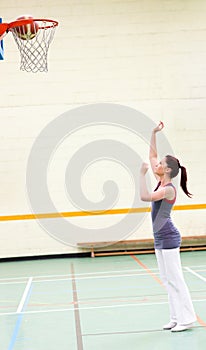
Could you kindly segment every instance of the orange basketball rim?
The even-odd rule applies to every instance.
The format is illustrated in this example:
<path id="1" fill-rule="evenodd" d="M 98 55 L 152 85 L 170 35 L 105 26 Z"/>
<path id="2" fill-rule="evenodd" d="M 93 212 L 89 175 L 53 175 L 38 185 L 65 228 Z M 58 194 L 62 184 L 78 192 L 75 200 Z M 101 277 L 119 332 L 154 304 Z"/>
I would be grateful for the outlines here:
<path id="1" fill-rule="evenodd" d="M 55 20 L 49 19 L 37 19 L 30 16 L 22 16 L 15 21 L 8 23 L 0 23 L 0 40 L 2 40 L 6 34 L 10 32 L 12 33 L 19 50 L 21 59 L 20 68 L 22 70 L 30 72 L 45 72 L 48 70 L 47 63 L 47 55 L 49 47 L 54 35 L 55 30 L 59 23 Z"/>

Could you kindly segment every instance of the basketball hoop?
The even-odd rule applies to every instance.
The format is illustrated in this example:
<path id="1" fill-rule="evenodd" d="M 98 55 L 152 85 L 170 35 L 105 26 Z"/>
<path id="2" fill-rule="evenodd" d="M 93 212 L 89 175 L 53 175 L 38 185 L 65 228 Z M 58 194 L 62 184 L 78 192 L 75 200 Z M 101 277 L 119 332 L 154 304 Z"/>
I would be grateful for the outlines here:
<path id="1" fill-rule="evenodd" d="M 17 44 L 20 54 L 21 61 L 20 64 L 20 69 L 24 71 L 31 72 L 47 72 L 48 70 L 47 58 L 48 52 L 49 47 L 54 35 L 56 27 L 58 26 L 58 22 L 53 20 L 47 19 L 35 19 L 31 17 L 27 18 L 23 18 L 7 24 L 3 23 L 0 27 L 0 36 L 4 33 L 12 32 L 14 38 Z"/>

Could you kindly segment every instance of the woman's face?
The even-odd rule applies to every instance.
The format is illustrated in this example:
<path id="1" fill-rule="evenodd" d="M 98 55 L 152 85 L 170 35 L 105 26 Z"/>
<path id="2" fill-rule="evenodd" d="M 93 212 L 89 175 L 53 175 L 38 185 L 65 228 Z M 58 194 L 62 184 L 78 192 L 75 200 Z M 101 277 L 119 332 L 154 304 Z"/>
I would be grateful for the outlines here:
<path id="1" fill-rule="evenodd" d="M 156 165 L 155 169 L 155 173 L 159 176 L 163 176 L 168 168 L 166 161 L 166 158 L 164 158 Z"/>

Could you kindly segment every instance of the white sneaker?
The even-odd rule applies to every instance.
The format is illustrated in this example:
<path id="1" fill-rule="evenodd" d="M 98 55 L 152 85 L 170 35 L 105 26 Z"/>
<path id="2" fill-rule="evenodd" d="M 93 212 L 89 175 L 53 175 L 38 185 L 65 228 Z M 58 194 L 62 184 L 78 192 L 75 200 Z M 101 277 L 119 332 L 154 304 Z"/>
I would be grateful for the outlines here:
<path id="1" fill-rule="evenodd" d="M 174 328 L 177 324 L 176 322 L 172 321 L 169 322 L 169 323 L 163 326 L 163 329 L 166 330 L 170 330 Z"/>
<path id="2" fill-rule="evenodd" d="M 173 328 L 170 330 L 173 332 L 179 332 L 187 330 L 193 327 L 193 323 L 185 325 L 178 325 L 178 324 Z"/>

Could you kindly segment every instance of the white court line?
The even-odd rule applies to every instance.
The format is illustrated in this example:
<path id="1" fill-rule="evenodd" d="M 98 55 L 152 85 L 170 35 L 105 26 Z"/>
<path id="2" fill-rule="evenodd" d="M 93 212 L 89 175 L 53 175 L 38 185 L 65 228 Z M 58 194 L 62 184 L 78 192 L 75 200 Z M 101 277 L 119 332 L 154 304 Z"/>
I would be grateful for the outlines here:
<path id="1" fill-rule="evenodd" d="M 31 276 L 28 281 L 25 289 L 21 300 L 18 306 L 16 313 L 21 313 L 23 309 L 28 293 L 30 289 L 33 278 Z"/>
<path id="2" fill-rule="evenodd" d="M 92 280 L 99 279 L 114 278 L 125 277 L 142 276 L 147 276 L 148 278 L 148 273 L 132 273 L 130 274 L 116 274 L 118 275 L 113 274 L 105 276 L 96 276 L 80 277 L 76 277 L 78 275 L 75 275 L 75 279 L 77 281 L 82 280 L 86 280 L 90 279 Z M 73 280 L 73 277 L 67 277 L 69 278 L 57 279 L 52 279 L 38 280 L 34 280 L 33 283 L 50 282 L 67 281 Z M 154 269 L 150 271 L 156 271 L 158 272 L 157 274 L 159 277 L 159 275 L 158 269 Z M 202 271 L 206 271 L 206 270 L 200 270 Z M 125 272 L 123 271 L 118 271 L 121 272 Z M 143 270 L 139 270 L 137 271 L 141 271 Z M 190 272 L 189 270 L 188 272 Z"/>
<path id="3" fill-rule="evenodd" d="M 137 274 L 132 274 L 120 275 L 116 275 L 98 276 L 84 277 L 76 278 L 76 274 L 75 277 L 76 282 L 77 281 L 82 280 L 87 280 L 104 279 L 125 277 L 142 276 L 147 276 L 148 278 L 148 273 L 139 273 Z M 70 277 L 63 279 L 54 279 L 48 280 L 50 279 L 44 280 L 34 280 L 33 283 L 51 282 L 66 281 L 72 281 L 75 278 Z"/>
<path id="4" fill-rule="evenodd" d="M 120 308 L 127 307 L 125 308 L 132 307 L 147 306 L 164 305 L 168 304 L 168 300 L 164 302 L 142 303 L 137 304 L 137 303 L 128 304 L 108 305 L 103 306 L 87 307 L 81 308 L 83 307 L 73 308 L 67 308 L 57 309 L 43 310 L 23 311 L 21 311 L 22 316 L 23 315 L 36 314 L 49 313 L 68 312 L 73 312 L 76 310 L 80 311 L 89 310 L 103 309 Z M 16 315 L 16 312 L 9 312 L 7 313 L 0 313 L 0 317 L 3 316 L 9 316 Z M 197 300 L 193 299 L 193 302 L 206 302 L 206 299 L 199 299 Z"/>
<path id="5" fill-rule="evenodd" d="M 83 280 L 93 280 L 98 279 L 115 278 L 125 277 L 142 276 L 147 276 L 148 278 L 148 273 L 140 273 L 136 274 L 118 275 L 99 276 L 84 277 L 80 278 L 75 278 L 76 281 Z M 71 277 L 67 277 L 69 278 L 61 278 L 40 280 L 34 280 L 33 278 L 33 284 L 36 283 L 43 283 L 52 282 L 67 281 L 71 281 L 74 279 Z M 24 281 L 18 282 L 14 282 L 10 281 L 12 282 L 0 282 L 0 285 L 19 284 L 23 284 L 26 282 Z M 32 277 L 35 278 L 35 277 L 36 276 Z"/>
<path id="6" fill-rule="evenodd" d="M 79 280 L 96 279 L 116 278 L 123 277 L 143 276 L 148 276 L 148 274 L 146 273 L 139 273 L 133 274 L 135 273 L 129 273 L 131 274 L 119 275 L 121 274 L 113 275 L 115 274 L 104 276 L 97 276 L 79 277 L 80 278 L 76 277 L 78 275 L 75 275 L 75 280 Z M 33 276 L 33 283 L 55 282 L 62 281 L 68 281 L 73 280 L 73 277 L 71 277 L 68 275 L 62 275 L 63 276 L 69 276 L 66 278 L 46 279 L 45 280 L 41 279 L 39 280 L 35 280 L 36 276 Z M 25 283 L 25 281 L 15 282 L 11 282 L 16 279 L 5 279 L 10 281 L 8 282 L 0 282 L 0 285 L 16 284 L 20 284 Z M 47 275 L 49 276 L 41 276 L 44 277 L 54 277 L 51 275 Z M 57 276 L 61 276 L 61 275 L 57 275 Z M 142 271 L 143 270 L 138 270 L 140 271 Z M 133 270 L 136 271 L 138 271 L 137 270 Z M 123 271 L 118 271 L 121 272 Z M 86 273 L 85 275 L 87 275 Z"/>
<path id="7" fill-rule="evenodd" d="M 143 270 L 141 269 L 133 269 L 131 270 L 117 270 L 109 271 L 91 272 L 84 272 L 86 273 L 75 274 L 75 277 L 80 276 L 89 276 L 96 275 L 98 276 L 110 273 L 110 274 L 114 273 L 133 272 L 140 272 Z M 69 272 L 68 274 L 50 275 L 34 275 L 33 277 L 34 279 L 41 278 L 46 278 L 57 277 L 56 281 L 57 279 L 58 281 L 58 277 L 67 277 L 67 280 L 70 275 Z M 24 280 L 18 283 L 25 283 L 25 280 L 26 280 L 31 277 L 29 276 L 23 276 L 21 277 L 4 278 L 0 278 L 0 281 L 9 281 L 20 280 Z M 202 267 L 206 268 L 206 265 L 196 265 L 194 266 L 190 266 L 194 268 Z M 158 271 L 158 268 L 150 268 L 151 271 Z M 3 283 L 6 284 L 7 284 L 7 282 Z M 45 281 L 47 280 L 43 280 L 41 281 Z M 1 285 L 1 282 L 0 283 Z"/>
<path id="8" fill-rule="evenodd" d="M 44 310 L 23 311 L 22 310 L 21 314 L 27 314 L 50 313 L 54 312 L 54 313 L 58 312 L 62 312 L 80 310 L 78 311 L 87 310 L 99 309 L 116 308 L 123 307 L 146 306 L 150 306 L 159 305 L 168 304 L 168 301 L 163 302 L 153 303 L 149 303 L 133 304 L 135 303 L 129 304 L 110 305 L 100 306 L 91 307 L 79 308 L 68 308 Z M 0 313 L 0 316 L 14 315 L 17 313 L 11 312 L 9 313 Z"/>
<path id="9" fill-rule="evenodd" d="M 115 273 L 132 272 L 140 272 L 143 270 L 141 269 L 133 269 L 129 270 L 117 270 L 107 271 L 91 272 L 79 273 L 81 274 L 76 273 L 75 276 L 95 275 L 99 275 L 111 273 Z M 33 278 L 38 278 L 55 277 L 67 277 L 71 275 L 71 273 L 67 273 L 69 274 L 49 275 L 34 275 Z M 23 279 L 27 280 L 30 276 L 23 276 L 21 277 L 4 278 L 0 278 L 0 282 L 2 280 L 12 280 Z M 159 269 L 155 268 L 154 269 L 150 269 L 151 271 L 155 271 Z"/>
<path id="10" fill-rule="evenodd" d="M 130 274 L 123 275 L 125 274 L 119 275 L 115 275 L 99 276 L 101 275 L 75 278 L 75 280 L 79 281 L 80 280 L 89 280 L 102 279 L 117 278 L 124 277 L 143 276 L 148 276 L 148 274 L 146 273 L 139 273 L 133 274 L 135 273 L 130 273 Z M 47 276 L 41 276 L 44 277 L 48 277 L 48 279 L 36 280 L 34 279 L 38 277 L 37 276 L 33 276 L 33 283 L 44 283 L 51 282 L 68 281 L 72 281 L 73 278 L 68 275 L 49 275 Z M 24 280 L 17 282 L 12 282 L 16 280 L 15 278 L 13 279 L 5 279 L 10 281 L 8 282 L 0 282 L 0 285 L 8 285 L 13 284 L 11 285 L 18 284 L 24 284 L 25 282 Z M 54 277 L 52 276 L 57 276 L 55 277 L 62 276 L 68 276 L 67 278 L 63 278 L 49 279 L 49 277 Z M 192 270 L 190 268 L 186 267 L 183 268 L 188 272 L 191 273 Z M 143 271 L 141 270 L 127 270 L 131 272 L 132 271 Z M 197 270 L 202 272 L 206 271 L 206 270 Z M 105 275 L 108 272 L 104 272 Z M 194 270 L 193 273 L 194 274 L 195 274 Z M 85 274 L 86 276 L 89 274 Z M 155 271 L 155 269 L 152 270 Z M 159 275 L 159 274 L 160 273 L 156 274 Z M 81 274 L 78 275 L 81 276 Z M 122 271 L 117 271 L 120 272 Z M 77 276 L 76 274 L 75 277 Z"/>
<path id="11" fill-rule="evenodd" d="M 0 281 L 6 281 L 21 280 L 28 280 L 29 277 L 27 276 L 28 277 L 22 276 L 24 277 L 9 277 L 5 278 L 7 277 L 3 278 L 0 278 Z"/>
<path id="12" fill-rule="evenodd" d="M 201 267 L 206 268 L 206 265 L 191 265 L 190 268 L 197 268 Z"/>
<path id="13" fill-rule="evenodd" d="M 81 274 L 76 273 L 75 276 L 76 278 L 76 276 L 97 275 L 107 274 L 110 273 L 110 274 L 115 273 L 132 272 L 140 272 L 143 270 L 141 269 L 133 269 L 131 270 L 121 270 L 107 271 L 93 272 L 79 273 Z M 38 278 L 63 277 L 67 277 L 71 275 L 69 272 L 68 274 L 50 275 L 34 275 L 33 278 Z M 14 280 L 23 279 L 21 280 L 26 280 L 31 276 L 23 276 L 21 277 L 4 278 L 0 278 L 0 281 Z M 152 268 L 149 270 L 154 271 L 158 271 L 158 269 L 156 268 L 152 269 Z"/>
<path id="14" fill-rule="evenodd" d="M 186 270 L 192 274 L 205 282 L 206 282 L 206 278 L 205 278 L 191 269 L 192 268 L 186 267 L 185 268 Z"/>
<path id="15" fill-rule="evenodd" d="M 14 282 L 10 281 L 12 282 L 0 282 L 0 285 L 10 285 L 21 284 L 25 284 L 26 281 Z"/>

